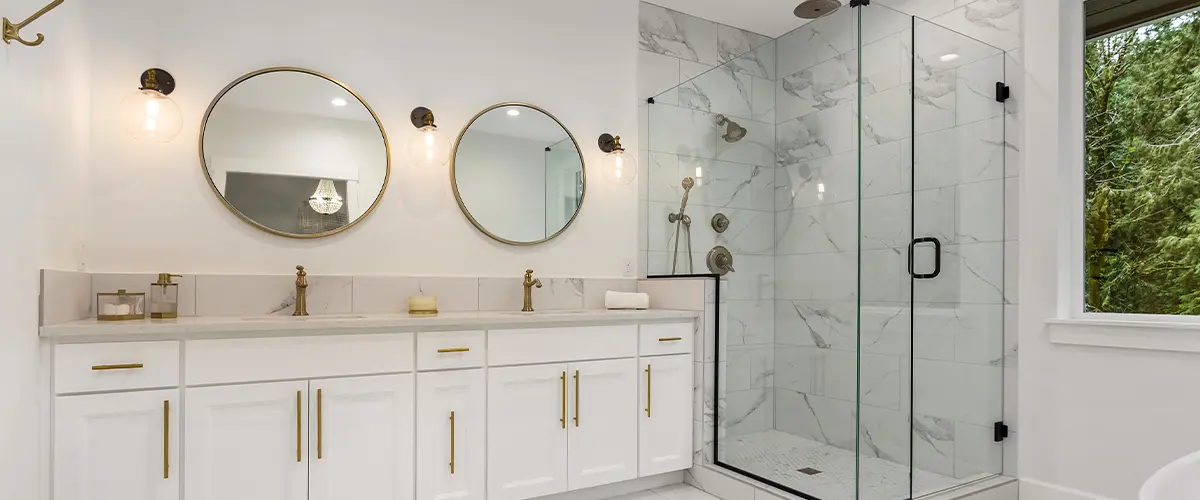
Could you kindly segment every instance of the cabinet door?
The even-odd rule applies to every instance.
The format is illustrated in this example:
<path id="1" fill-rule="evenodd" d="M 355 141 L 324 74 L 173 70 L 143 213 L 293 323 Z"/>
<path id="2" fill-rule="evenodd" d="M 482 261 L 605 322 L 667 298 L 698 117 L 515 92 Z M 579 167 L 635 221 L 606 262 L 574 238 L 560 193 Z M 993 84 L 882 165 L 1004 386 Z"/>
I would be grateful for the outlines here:
<path id="1" fill-rule="evenodd" d="M 417 499 L 422 500 L 484 500 L 486 491 L 486 457 L 485 442 L 486 420 L 486 381 L 483 369 L 422 373 L 417 374 Z"/>
<path id="2" fill-rule="evenodd" d="M 640 358 L 639 409 L 639 463 L 640 477 L 689 468 L 692 464 L 693 408 L 692 360 L 690 355 L 674 355 L 670 356 Z"/>
<path id="3" fill-rule="evenodd" d="M 141 392 L 56 397 L 54 447 L 54 499 L 59 500 L 175 500 L 179 498 L 179 443 L 178 389 Z"/>
<path id="4" fill-rule="evenodd" d="M 185 412 L 185 475 L 185 498 L 192 500 L 306 500 L 308 492 L 307 475 L 308 463 L 305 437 L 308 433 L 307 402 L 308 382 L 281 382 L 275 383 L 196 388 L 186 388 L 187 406 Z"/>
<path id="5" fill-rule="evenodd" d="M 567 365 L 556 364 L 490 369 L 488 379 L 488 500 L 521 500 L 566 491 L 567 487 L 568 382 Z"/>
<path id="6" fill-rule="evenodd" d="M 637 457 L 637 365 L 634 359 L 574 363 L 568 367 L 569 395 L 572 418 L 568 423 L 568 483 L 571 490 L 612 483 L 636 478 L 638 474 Z"/>
<path id="7" fill-rule="evenodd" d="M 414 401 L 413 374 L 317 380 L 309 382 L 309 431 L 308 447 L 310 500 L 340 500 L 349 498 L 377 500 L 412 500 L 414 493 L 413 475 Z"/>

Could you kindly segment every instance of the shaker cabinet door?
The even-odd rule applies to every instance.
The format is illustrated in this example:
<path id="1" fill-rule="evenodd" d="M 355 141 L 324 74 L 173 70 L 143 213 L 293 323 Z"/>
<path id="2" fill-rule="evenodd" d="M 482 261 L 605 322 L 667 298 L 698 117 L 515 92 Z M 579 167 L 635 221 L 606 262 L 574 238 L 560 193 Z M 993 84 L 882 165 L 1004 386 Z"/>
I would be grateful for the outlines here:
<path id="1" fill-rule="evenodd" d="M 569 436 L 568 452 L 569 488 L 573 490 L 634 479 L 638 476 L 637 428 L 637 365 L 634 359 L 614 360 L 574 363 L 568 367 L 569 395 L 572 419 L 568 422 Z"/>
<path id="2" fill-rule="evenodd" d="M 471 369 L 441 372 L 417 373 L 417 500 L 484 500 L 486 492 L 486 452 L 485 445 L 487 393 L 484 369 Z"/>
<path id="3" fill-rule="evenodd" d="M 569 421 L 567 364 L 553 364 L 490 369 L 488 376 L 488 500 L 521 500 L 566 491 L 568 486 L 567 471 L 567 438 Z"/>
<path id="4" fill-rule="evenodd" d="M 693 366 L 690 354 L 657 357 L 644 357 L 640 359 L 639 408 L 639 463 L 641 477 L 690 468 L 692 464 L 693 412 Z"/>
<path id="5" fill-rule="evenodd" d="M 317 380 L 309 381 L 309 435 L 307 453 L 309 461 L 309 500 L 369 499 L 374 500 L 412 500 L 414 493 L 414 376 L 410 374 Z"/>

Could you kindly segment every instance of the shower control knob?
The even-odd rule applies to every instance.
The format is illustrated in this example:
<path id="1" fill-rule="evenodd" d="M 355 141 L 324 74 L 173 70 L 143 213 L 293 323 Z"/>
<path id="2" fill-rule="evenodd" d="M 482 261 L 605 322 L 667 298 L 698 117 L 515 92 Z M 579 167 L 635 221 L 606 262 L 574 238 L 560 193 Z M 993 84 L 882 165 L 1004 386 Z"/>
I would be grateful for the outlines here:
<path id="1" fill-rule="evenodd" d="M 718 233 L 722 233 L 726 231 L 730 226 L 730 222 L 727 216 L 722 213 L 718 213 L 713 216 L 711 221 L 711 225 L 714 230 Z"/>
<path id="2" fill-rule="evenodd" d="M 733 256 L 729 250 L 723 246 L 716 246 L 707 254 L 707 265 L 711 273 L 723 276 L 730 272 L 735 272 L 733 265 Z"/>

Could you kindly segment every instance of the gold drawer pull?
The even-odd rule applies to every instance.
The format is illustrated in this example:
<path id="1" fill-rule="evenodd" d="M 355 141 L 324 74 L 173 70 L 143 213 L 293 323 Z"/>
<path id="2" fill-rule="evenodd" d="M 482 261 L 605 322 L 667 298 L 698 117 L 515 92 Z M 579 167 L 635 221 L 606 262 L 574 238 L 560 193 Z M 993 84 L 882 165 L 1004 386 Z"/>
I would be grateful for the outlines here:
<path id="1" fill-rule="evenodd" d="M 455 412 L 451 410 L 450 415 L 450 463 L 449 463 L 451 475 L 455 474 L 455 450 L 456 446 L 455 441 Z"/>
<path id="2" fill-rule="evenodd" d="M 323 397 L 322 389 L 318 389 L 317 392 L 317 458 L 322 460 L 323 456 Z"/>
<path id="3" fill-rule="evenodd" d="M 140 369 L 145 367 L 142 363 L 134 363 L 130 364 L 124 364 L 102 365 L 95 365 L 91 367 L 91 370 L 96 371 L 122 370 L 133 369 Z"/>
<path id="4" fill-rule="evenodd" d="M 471 349 L 464 347 L 459 348 L 446 348 L 437 350 L 438 353 L 454 353 L 467 352 Z"/>
<path id="5" fill-rule="evenodd" d="M 163 407 L 164 412 L 163 425 L 163 479 L 169 479 L 169 447 L 170 425 L 170 405 L 169 400 L 163 400 Z"/>
<path id="6" fill-rule="evenodd" d="M 296 393 L 296 438 L 297 442 L 296 453 L 296 462 L 302 462 L 302 392 L 298 390 Z"/>
<path id="7" fill-rule="evenodd" d="M 561 402 L 562 406 L 561 417 L 560 419 L 562 430 L 567 428 L 566 422 L 567 416 L 567 372 L 563 371 L 561 376 L 562 394 L 562 398 Z"/>
<path id="8" fill-rule="evenodd" d="M 646 406 L 645 410 L 647 418 L 651 418 L 651 386 L 652 388 L 651 379 L 651 366 L 652 365 L 648 364 L 645 370 L 647 382 L 646 389 Z"/>
<path id="9" fill-rule="evenodd" d="M 668 338 L 663 338 L 657 339 L 661 342 L 672 342 L 684 340 L 680 337 L 666 337 Z"/>

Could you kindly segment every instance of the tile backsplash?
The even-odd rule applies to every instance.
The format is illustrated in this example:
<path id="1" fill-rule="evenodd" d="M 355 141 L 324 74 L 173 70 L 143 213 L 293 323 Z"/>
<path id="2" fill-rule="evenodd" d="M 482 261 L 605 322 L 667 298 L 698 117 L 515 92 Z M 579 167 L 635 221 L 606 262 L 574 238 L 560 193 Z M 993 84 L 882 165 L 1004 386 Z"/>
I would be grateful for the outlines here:
<path id="1" fill-rule="evenodd" d="M 308 279 L 308 309 L 311 314 L 382 313 L 407 313 L 409 296 L 437 296 L 440 312 L 521 310 L 523 297 L 522 278 L 495 278 L 310 275 Z M 179 310 L 181 316 L 287 315 L 292 313 L 295 303 L 295 275 L 211 275 L 186 275 L 175 280 L 179 285 Z M 44 270 L 42 280 L 41 325 L 49 325 L 94 317 L 94 293 L 125 289 L 131 292 L 148 292 L 157 275 L 146 273 L 96 273 Z M 637 292 L 637 279 L 608 279 L 540 277 L 544 287 L 533 291 L 534 305 L 538 310 L 603 309 L 605 291 Z"/>

